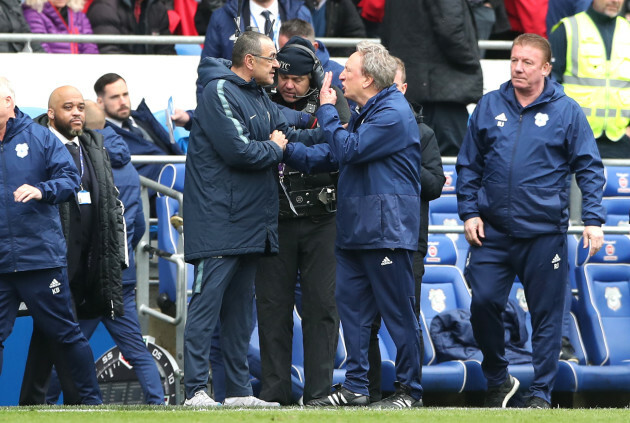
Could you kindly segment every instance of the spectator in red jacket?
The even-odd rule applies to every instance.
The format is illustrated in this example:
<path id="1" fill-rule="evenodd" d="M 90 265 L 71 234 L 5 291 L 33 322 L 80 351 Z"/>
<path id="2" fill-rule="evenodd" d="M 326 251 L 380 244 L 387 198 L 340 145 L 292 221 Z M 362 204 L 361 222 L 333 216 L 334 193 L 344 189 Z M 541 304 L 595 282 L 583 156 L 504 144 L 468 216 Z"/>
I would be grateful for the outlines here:
<path id="1" fill-rule="evenodd" d="M 546 22 L 546 18 L 548 7 L 548 0 L 504 0 L 505 6 L 512 29 L 514 31 L 520 34 L 525 33 L 532 33 L 540 35 L 547 38 Z"/>

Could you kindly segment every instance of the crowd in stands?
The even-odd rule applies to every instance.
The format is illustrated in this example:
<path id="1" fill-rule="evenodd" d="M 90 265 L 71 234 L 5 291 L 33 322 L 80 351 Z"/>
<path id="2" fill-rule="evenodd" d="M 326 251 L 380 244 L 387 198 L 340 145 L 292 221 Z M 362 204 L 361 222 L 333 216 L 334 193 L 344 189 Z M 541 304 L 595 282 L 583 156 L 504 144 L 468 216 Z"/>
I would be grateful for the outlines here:
<path id="1" fill-rule="evenodd" d="M 48 33 L 134 35 L 204 35 L 218 31 L 235 31 L 234 19 L 238 14 L 244 22 L 249 16 L 249 1 L 245 1 L 241 14 L 236 13 L 239 0 L 26 0 L 0 0 L 0 33 Z M 511 40 L 520 33 L 534 33 L 547 37 L 551 34 L 553 26 L 563 18 L 586 10 L 592 0 L 462 0 L 463 6 L 469 9 L 475 22 L 477 40 L 502 39 Z M 297 17 L 312 23 L 317 37 L 338 37 L 351 38 L 382 37 L 384 10 L 398 2 L 381 0 L 281 0 L 278 17 L 275 23 Z M 53 43 L 43 45 L 44 51 L 53 53 L 176 54 L 172 45 L 138 45 L 112 44 L 96 46 L 86 43 Z M 404 6 L 410 13 L 431 14 L 431 4 L 416 3 Z M 20 43 L 0 43 L 0 52 L 18 52 L 25 47 Z M 330 50 L 333 56 L 350 56 L 353 48 L 335 48 Z M 624 0 L 621 15 L 630 18 L 630 2 Z M 456 9 L 445 9 L 444 19 L 457 15 Z M 216 10 L 220 15 L 211 23 L 211 18 Z M 33 51 L 42 51 L 38 45 L 32 44 Z M 405 31 L 405 25 L 398 25 L 397 29 Z M 229 56 L 231 51 L 226 49 L 222 55 Z M 220 51 L 211 50 L 210 54 L 219 54 Z M 211 42 L 216 42 L 216 38 L 207 38 Z M 243 27 L 250 26 L 248 21 Z M 492 52 L 491 58 L 497 54 Z"/>
<path id="2" fill-rule="evenodd" d="M 630 158 L 630 105 L 627 100 L 630 88 L 630 76 L 622 62 L 630 60 L 630 1 L 612 0 L 0 0 L 0 33 L 167 35 L 206 35 L 200 59 L 196 110 L 172 110 L 172 123 L 192 131 L 191 136 L 200 144 L 191 144 L 188 166 L 196 166 L 194 171 L 187 170 L 187 260 L 196 266 L 194 293 L 186 330 L 186 406 L 213 406 L 219 404 L 204 392 L 208 381 L 209 340 L 214 332 L 241 334 L 237 342 L 223 345 L 227 368 L 228 400 L 225 404 L 263 407 L 293 404 L 289 378 L 282 379 L 283 387 L 269 385 L 275 375 L 268 370 L 274 363 L 283 368 L 288 366 L 289 354 L 282 360 L 271 356 L 278 344 L 262 337 L 263 393 L 260 399 L 253 397 L 248 371 L 242 362 L 248 349 L 242 338 L 249 337 L 252 324 L 249 306 L 253 302 L 253 283 L 256 278 L 259 326 L 283 335 L 279 322 L 291 325 L 295 283 L 298 269 L 306 289 L 314 271 L 321 277 L 321 269 L 301 269 L 303 259 L 289 258 L 296 261 L 291 273 L 282 267 L 284 264 L 261 260 L 260 266 L 248 254 L 276 253 L 288 239 L 282 228 L 297 227 L 295 219 L 282 223 L 283 212 L 318 223 L 333 231 L 322 238 L 332 247 L 326 259 L 331 262 L 344 253 L 333 252 L 334 224 L 337 219 L 337 235 L 340 233 L 336 209 L 319 214 L 299 214 L 292 205 L 290 184 L 287 192 L 283 164 L 278 172 L 275 170 L 281 160 L 287 161 L 294 153 L 294 168 L 302 172 L 301 179 L 312 170 L 295 157 L 308 157 L 303 145 L 326 144 L 319 139 L 324 132 L 315 129 L 318 125 L 331 128 L 327 133 L 346 130 L 349 124 L 351 136 L 367 138 L 355 117 L 375 113 L 373 98 L 380 99 L 384 96 L 406 112 L 406 123 L 416 134 L 416 126 L 432 135 L 425 138 L 434 141 L 434 166 L 441 169 L 433 198 L 422 197 L 424 250 L 426 247 L 428 202 L 440 194 L 444 176 L 439 156 L 459 156 L 458 167 L 468 182 L 461 182 L 457 194 L 464 195 L 470 205 L 460 198 L 460 202 L 468 207 L 459 217 L 466 220 L 467 240 L 471 245 L 481 247 L 481 237 L 486 243 L 483 224 L 477 221 L 483 215 L 496 218 L 488 220 L 487 232 L 501 241 L 496 250 L 506 252 L 515 246 L 501 226 L 507 217 L 491 212 L 495 201 L 501 201 L 496 193 L 481 212 L 477 197 L 481 189 L 483 170 L 479 162 L 487 165 L 481 156 L 491 150 L 481 148 L 483 142 L 492 143 L 496 128 L 503 128 L 508 121 L 513 125 L 528 107 L 542 107 L 527 125 L 528 134 L 547 125 L 554 105 L 539 106 L 540 97 L 548 104 L 562 97 L 563 113 L 570 109 L 572 122 L 580 123 L 580 140 L 570 141 L 562 150 L 564 161 L 549 160 L 554 174 L 559 166 L 565 170 L 556 186 L 563 184 L 561 230 L 545 229 L 555 234 L 553 247 L 545 245 L 544 253 L 566 250 L 566 226 L 568 225 L 566 176 L 578 165 L 582 185 L 587 185 L 586 174 L 593 169 L 598 179 L 585 191 L 587 194 L 602 191 L 604 177 L 600 158 Z M 61 87 L 52 94 L 47 114 L 39 116 L 35 122 L 47 128 L 68 147 L 70 156 L 63 148 L 57 160 L 72 168 L 71 176 L 84 195 L 79 196 L 76 210 L 62 210 L 61 223 L 65 226 L 77 220 L 79 229 L 74 235 L 63 233 L 70 240 L 77 240 L 78 261 L 85 264 L 62 278 L 70 285 L 76 310 L 83 321 L 79 325 L 86 336 L 96 327 L 87 320 L 106 321 L 109 313 L 120 320 L 127 312 L 132 328 L 128 331 L 108 321 L 111 334 L 118 334 L 117 343 L 125 345 L 140 371 L 146 370 L 143 383 L 147 403 L 161 404 L 156 375 L 148 357 L 133 348 L 140 345 L 139 326 L 133 303 L 135 278 L 120 274 L 119 261 L 132 254 L 139 233 L 127 232 L 135 241 L 112 240 L 116 235 L 116 219 L 123 211 L 117 211 L 113 183 L 119 184 L 113 168 L 127 167 L 131 171 L 135 191 L 138 187 L 136 173 L 158 181 L 162 165 L 138 164 L 134 172 L 129 164 L 129 155 L 184 155 L 186 152 L 157 120 L 143 99 L 135 110 L 131 108 L 130 94 L 124 77 L 109 72 L 94 82 L 96 103 L 86 103 L 82 94 L 72 87 Z M 361 86 L 361 78 L 367 78 L 360 62 L 366 53 L 357 54 L 354 48 L 327 48 L 320 40 L 323 37 L 365 38 L 371 36 L 381 37 L 382 43 L 376 51 L 387 60 L 399 57 L 387 86 Z M 526 33 L 512 50 L 512 81 L 502 85 L 506 100 L 498 90 L 483 98 L 482 57 L 494 56 L 479 49 L 478 41 L 484 39 L 513 39 L 517 35 Z M 46 401 L 43 396 L 53 363 L 69 403 L 98 403 L 94 393 L 65 392 L 76 377 L 57 352 L 48 357 L 43 370 L 25 375 L 21 404 L 37 404 Z M 29 44 L 33 52 L 70 54 L 176 54 L 173 44 L 108 44 L 45 42 Z M 420 221 L 414 223 L 413 231 L 398 228 L 394 238 L 412 240 L 401 247 L 378 244 L 373 250 L 393 250 L 373 267 L 375 274 L 380 267 L 409 260 L 405 275 L 410 285 L 402 287 L 412 292 L 416 281 L 416 304 L 419 307 L 419 287 L 423 272 L 411 278 L 413 252 L 418 250 L 416 235 Z M 87 294 L 88 288 L 78 289 L 72 278 L 91 280 L 88 275 L 106 264 L 117 276 L 103 279 L 120 279 L 120 286 L 106 289 L 112 291 L 111 307 L 94 315 L 85 312 L 93 299 Z M 340 387 L 329 396 L 328 388 L 332 379 L 332 369 L 324 368 L 331 377 L 301 399 L 317 406 L 341 405 L 354 395 L 361 400 L 356 404 L 366 405 L 375 400 L 368 395 L 368 375 L 361 374 L 361 386 L 351 384 Z M 398 398 L 407 398 L 409 405 L 390 400 L 392 408 L 422 407 L 421 370 L 416 368 L 422 353 L 410 353 L 408 385 L 397 387 Z M 326 317 L 330 322 L 319 341 L 328 342 L 326 350 L 319 353 L 332 363 L 340 323 L 335 307 L 341 307 L 339 315 L 346 316 L 346 328 L 355 316 L 352 304 L 329 304 Z M 495 372 L 493 380 L 488 376 L 490 391 L 500 400 L 488 403 L 490 406 L 504 406 L 518 388 L 519 382 L 506 372 Z M 381 314 L 411 349 L 422 343 L 408 325 L 395 321 L 393 309 L 384 306 L 371 330 L 378 332 Z M 229 180 L 238 183 L 226 207 L 252 209 L 241 219 L 211 206 L 214 199 L 226 196 L 225 191 L 233 188 L 211 183 L 229 174 Z M 558 284 L 553 298 L 549 297 L 545 308 L 554 310 L 553 341 L 560 338 L 562 313 L 566 318 L 568 309 L 559 307 L 554 299 L 567 296 L 564 284 L 568 277 L 555 278 L 563 283 Z M 544 356 L 557 364 L 556 357 L 573 358 L 570 344 L 543 348 L 548 338 L 536 340 L 535 358 Z M 492 269 L 481 269 L 480 248 L 468 271 L 476 274 L 468 279 L 476 284 L 479 293 L 486 279 L 492 279 Z M 17 108 L 7 107 L 2 136 L 16 136 L 7 122 L 18 119 L 26 128 L 30 120 Z M 556 369 L 550 364 L 545 379 L 544 393 L 538 395 L 537 408 L 547 408 L 551 403 L 551 386 Z M 367 372 L 368 337 L 355 342 L 356 367 Z M 45 336 L 35 335 L 29 355 L 30 363 L 42 363 L 41 355 L 57 347 L 35 342 Z M 102 157 L 88 157 L 90 163 L 84 173 L 82 147 L 86 152 L 93 145 L 114 153 L 112 162 Z M 108 239 L 107 252 L 113 253 L 98 260 L 90 248 L 90 236 Z M 101 206 L 110 205 L 106 214 L 89 211 L 92 205 L 87 186 L 102 186 L 101 197 L 93 200 Z M 199 142 L 207 138 L 216 144 L 228 132 L 235 151 L 247 145 L 241 155 L 232 151 L 215 151 L 226 147 L 219 142 L 216 149 Z M 604 220 L 600 198 L 592 201 L 591 208 L 597 209 L 585 225 L 599 228 Z M 347 280 L 359 279 L 357 259 L 348 254 L 346 268 L 342 268 Z M 258 42 L 264 48 L 255 54 L 256 44 L 242 46 L 243 52 L 235 47 L 235 41 L 244 34 L 255 39 L 265 37 Z M 248 107 L 245 136 L 229 108 Z M 372 212 L 368 207 L 351 215 L 357 220 L 347 226 L 353 229 L 369 227 L 362 219 Z M 285 320 L 276 319 L 277 297 L 281 287 L 289 299 L 282 304 L 286 312 Z M 564 141 L 565 122 L 553 122 L 544 130 Z M 0 52 L 24 52 L 25 43 L 0 42 Z M 495 292 L 487 292 L 484 304 L 474 303 L 473 314 L 490 309 Z M 413 155 L 426 147 L 417 135 L 409 138 L 412 145 L 404 146 Z M 591 43 L 591 56 L 569 47 L 570 42 Z M 539 193 L 526 210 L 532 217 L 545 198 Z M 279 92 L 269 98 L 261 87 L 271 85 L 274 72 Z M 483 354 L 499 353 L 494 339 L 483 341 L 492 346 L 482 345 Z M 358 165 L 340 159 L 333 172 L 350 166 L 350 172 L 357 172 Z M 85 108 L 91 109 L 96 121 L 92 130 L 85 125 Z M 536 80 L 535 95 L 524 100 L 520 96 L 533 92 L 528 85 L 533 73 Z M 129 220 L 141 219 L 137 193 L 134 191 L 134 215 Z M 313 105 L 308 100 L 316 90 L 327 101 Z M 329 275 L 328 299 L 334 303 L 334 275 Z M 270 138 L 268 145 L 260 152 L 253 151 L 259 145 L 250 141 Z M 535 237 L 540 246 L 533 242 L 526 247 L 541 252 L 546 239 Z M 375 296 L 395 303 L 384 288 L 388 279 L 381 280 L 383 292 Z M 75 348 L 86 343 L 74 325 L 67 324 L 76 333 Z M 267 197 L 265 191 L 279 193 L 280 212 L 272 213 L 278 196 Z M 406 310 L 409 319 L 418 322 L 419 308 Z M 479 340 L 487 322 L 473 322 Z M 501 327 L 499 312 L 483 317 Z M 345 68 L 330 57 L 351 56 Z M 260 226 L 277 229 L 280 216 L 280 236 L 272 231 L 255 231 Z M 411 169 L 416 189 L 420 182 L 420 169 Z M 467 107 L 470 103 L 481 104 L 470 119 Z M 264 268 L 272 281 L 265 281 L 255 270 Z M 96 219 L 109 219 L 93 235 Z M 520 221 L 524 228 L 536 232 L 524 216 Z M 14 94 L 6 81 L 1 80 L 3 92 Z M 357 244 L 368 245 L 373 240 L 367 234 Z M 211 234 L 231 228 L 224 239 Z M 610 64 L 612 72 L 602 72 L 598 64 Z M 380 172 L 364 179 L 384 181 Z M 214 175 L 204 166 L 220 164 Z M 254 118 L 267 115 L 268 119 L 260 126 Z M 357 324 L 356 332 L 368 330 L 364 322 Z M 395 211 L 411 214 L 410 207 L 402 206 Z M 501 267 L 513 258 L 501 255 Z M 245 205 L 251 198 L 260 200 L 258 205 Z M 279 288 L 277 285 L 283 275 L 289 281 Z M 355 303 L 355 298 L 347 291 L 346 302 Z M 234 222 L 249 222 L 250 226 L 237 227 Z M 46 374 L 46 382 L 36 380 L 35 376 Z M 588 163 L 578 163 L 583 155 L 591 159 Z M 363 179 L 355 175 L 348 187 Z M 538 135 L 538 141 L 543 145 L 547 135 Z M 498 114 L 498 108 L 509 108 L 510 112 Z M 237 258 L 225 265 L 224 256 Z M 337 189 L 337 175 L 329 185 Z M 227 289 L 234 279 L 241 285 Z M 216 322 L 222 320 L 223 330 L 215 328 Z M 138 221 L 137 231 L 144 231 L 143 223 Z M 544 261 L 547 257 L 533 256 L 532 260 Z M 586 152 L 578 150 L 572 143 L 580 144 Z M 393 210 L 384 210 L 383 215 L 392 216 Z M 80 123 L 85 131 L 71 128 Z M 602 86 L 613 94 L 604 96 Z M 370 251 L 369 247 L 358 247 L 358 251 Z M 536 163 L 528 163 L 535 170 L 540 170 Z M 293 126 L 313 132 L 298 132 Z M 50 143 L 50 134 L 40 135 Z M 519 176 L 527 181 L 530 172 Z M 232 199 L 237 190 L 240 202 Z M 420 206 L 420 192 L 414 192 Z M 592 41 L 599 31 L 601 40 Z M 517 233 L 516 238 L 532 239 Z M 544 219 L 544 225 L 557 224 Z M 341 195 L 341 202 L 352 197 Z M 346 246 L 357 247 L 346 239 Z M 335 155 L 331 151 L 318 157 Z M 286 148 L 288 141 L 298 141 Z M 523 257 L 519 265 L 529 262 Z M 349 94 L 349 83 L 355 91 Z M 498 184 L 492 190 L 502 191 Z M 267 283 L 267 293 L 261 289 Z M 223 320 L 231 312 L 233 317 Z"/>

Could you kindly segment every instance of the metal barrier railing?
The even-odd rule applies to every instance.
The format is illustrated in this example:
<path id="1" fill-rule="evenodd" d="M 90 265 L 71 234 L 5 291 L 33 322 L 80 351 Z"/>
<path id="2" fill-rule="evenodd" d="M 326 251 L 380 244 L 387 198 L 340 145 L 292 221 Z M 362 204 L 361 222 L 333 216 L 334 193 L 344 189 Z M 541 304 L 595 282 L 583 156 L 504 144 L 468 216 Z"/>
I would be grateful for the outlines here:
<path id="1" fill-rule="evenodd" d="M 183 367 L 184 332 L 186 321 L 187 300 L 188 296 L 187 289 L 187 265 L 184 259 L 183 239 L 180 235 L 177 247 L 177 252 L 172 254 L 163 252 L 150 246 L 150 233 L 146 230 L 136 249 L 136 267 L 137 285 L 136 296 L 138 315 L 143 332 L 148 333 L 148 320 L 150 316 L 171 325 L 175 326 L 175 352 L 174 357 L 179 367 L 181 374 Z M 175 316 L 173 317 L 150 307 L 149 281 L 150 277 L 150 257 L 152 253 L 175 264 L 177 269 L 175 287 L 176 296 L 174 300 L 175 306 Z M 148 190 L 152 189 L 161 194 L 177 200 L 179 204 L 178 216 L 183 214 L 183 194 L 140 175 L 141 191 L 141 197 L 144 210 L 145 221 L 149 222 L 150 208 Z M 138 159 L 138 156 L 133 156 L 133 163 L 146 162 Z M 173 160 L 165 161 L 161 156 L 159 162 L 169 163 Z"/>
<path id="2" fill-rule="evenodd" d="M 157 35 L 116 35 L 94 34 L 87 35 L 75 34 L 45 34 L 23 33 L 0 33 L 0 42 L 22 42 L 26 43 L 25 52 L 32 52 L 30 45 L 31 42 L 63 42 L 109 44 L 204 44 L 205 37 L 199 36 Z M 323 37 L 318 39 L 328 47 L 350 47 L 354 46 L 359 42 L 365 40 L 380 42 L 379 38 L 349 38 Z M 507 50 L 511 49 L 512 41 L 480 40 L 478 43 L 480 49 L 493 50 Z"/>

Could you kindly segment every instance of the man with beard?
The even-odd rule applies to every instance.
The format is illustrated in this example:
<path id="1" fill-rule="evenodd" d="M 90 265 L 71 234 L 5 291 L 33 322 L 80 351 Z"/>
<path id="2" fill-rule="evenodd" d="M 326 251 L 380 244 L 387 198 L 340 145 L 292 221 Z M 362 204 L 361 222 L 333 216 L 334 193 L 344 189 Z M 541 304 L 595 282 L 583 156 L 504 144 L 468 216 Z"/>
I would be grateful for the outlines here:
<path id="1" fill-rule="evenodd" d="M 106 116 L 106 127 L 110 127 L 126 141 L 131 155 L 183 155 L 183 152 L 177 143 L 171 143 L 167 132 L 155 118 L 144 100 L 141 101 L 136 110 L 132 111 L 130 97 L 126 82 L 120 75 L 113 73 L 107 73 L 100 77 L 94 85 L 94 90 L 97 96 L 97 103 L 104 109 Z M 163 164 L 140 164 L 135 166 L 139 174 L 157 182 Z M 185 126 L 190 120 L 190 114 L 176 108 L 175 113 L 175 121 L 178 126 Z"/>
<path id="2" fill-rule="evenodd" d="M 117 197 L 117 190 L 114 184 L 109 156 L 104 148 L 102 135 L 89 130 L 84 130 L 85 103 L 81 94 L 75 87 L 65 86 L 55 89 L 49 98 L 48 111 L 35 120 L 47 128 L 67 147 L 80 174 L 80 188 L 76 195 L 67 202 L 60 205 L 59 210 L 63 231 L 67 244 L 68 277 L 76 311 L 79 319 L 89 319 L 103 316 L 112 320 L 123 315 L 122 282 L 122 269 L 128 262 L 122 206 Z M 69 369 L 61 358 L 63 351 L 58 344 L 46 337 L 41 328 L 36 326 L 33 331 L 20 398 L 20 405 L 44 403 L 51 370 L 54 362 L 60 378 L 66 404 L 77 404 L 78 400 L 75 389 L 68 376 Z"/>

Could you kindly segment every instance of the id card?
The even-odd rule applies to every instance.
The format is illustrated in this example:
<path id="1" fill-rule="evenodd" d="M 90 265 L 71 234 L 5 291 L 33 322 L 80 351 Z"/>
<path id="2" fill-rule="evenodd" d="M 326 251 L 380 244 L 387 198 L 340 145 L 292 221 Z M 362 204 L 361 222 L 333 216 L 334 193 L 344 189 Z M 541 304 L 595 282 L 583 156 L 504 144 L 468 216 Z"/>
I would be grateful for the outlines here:
<path id="1" fill-rule="evenodd" d="M 87 204 L 91 204 L 91 199 L 90 192 L 85 190 L 82 190 L 77 193 L 77 198 L 78 202 L 80 205 Z"/>

